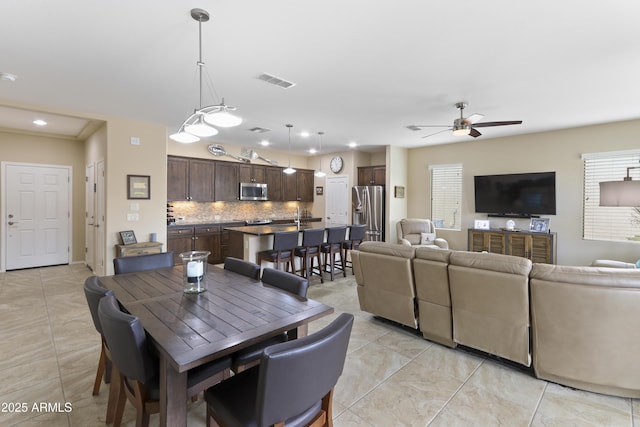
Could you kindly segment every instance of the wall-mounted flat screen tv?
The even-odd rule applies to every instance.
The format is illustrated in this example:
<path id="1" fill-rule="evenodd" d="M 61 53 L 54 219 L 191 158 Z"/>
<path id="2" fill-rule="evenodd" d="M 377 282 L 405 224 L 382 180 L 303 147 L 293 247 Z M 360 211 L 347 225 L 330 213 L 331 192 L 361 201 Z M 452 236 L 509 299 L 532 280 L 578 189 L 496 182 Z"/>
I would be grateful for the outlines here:
<path id="1" fill-rule="evenodd" d="M 541 172 L 539 173 L 528 173 L 493 175 L 474 176 L 475 191 L 475 212 L 509 216 L 556 215 L 555 172 Z"/>

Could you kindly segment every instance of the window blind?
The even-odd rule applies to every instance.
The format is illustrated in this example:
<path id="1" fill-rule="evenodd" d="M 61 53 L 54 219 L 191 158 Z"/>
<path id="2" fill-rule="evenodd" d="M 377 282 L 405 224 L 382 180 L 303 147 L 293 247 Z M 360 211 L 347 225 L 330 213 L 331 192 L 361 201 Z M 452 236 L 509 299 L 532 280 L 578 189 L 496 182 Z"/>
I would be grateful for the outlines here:
<path id="1" fill-rule="evenodd" d="M 609 207 L 599 206 L 600 191 L 599 183 L 605 181 L 622 181 L 627 173 L 627 167 L 640 166 L 640 151 L 625 151 L 627 152 L 593 153 L 583 155 L 584 167 L 583 212 L 583 238 L 593 240 L 626 241 L 640 233 L 640 225 L 637 211 L 632 207 Z M 631 175 L 634 179 L 640 179 L 640 169 L 631 171 Z"/>
<path id="2" fill-rule="evenodd" d="M 436 228 L 444 228 L 460 230 L 461 224 L 460 218 L 461 212 L 462 188 L 462 177 L 463 169 L 461 164 L 453 165 L 437 165 L 429 166 L 431 173 L 431 218 Z"/>

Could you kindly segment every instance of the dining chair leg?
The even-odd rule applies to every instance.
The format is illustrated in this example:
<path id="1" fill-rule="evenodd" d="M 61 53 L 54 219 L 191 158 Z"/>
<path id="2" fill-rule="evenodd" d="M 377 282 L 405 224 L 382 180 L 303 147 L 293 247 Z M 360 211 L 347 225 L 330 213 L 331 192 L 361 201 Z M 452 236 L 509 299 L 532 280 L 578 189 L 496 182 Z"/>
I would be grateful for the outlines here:
<path id="1" fill-rule="evenodd" d="M 106 356 L 104 348 L 104 341 L 102 345 L 95 379 L 92 394 L 94 396 L 98 396 L 102 380 L 105 373 L 106 360 Z M 106 381 L 106 376 L 105 379 Z"/>

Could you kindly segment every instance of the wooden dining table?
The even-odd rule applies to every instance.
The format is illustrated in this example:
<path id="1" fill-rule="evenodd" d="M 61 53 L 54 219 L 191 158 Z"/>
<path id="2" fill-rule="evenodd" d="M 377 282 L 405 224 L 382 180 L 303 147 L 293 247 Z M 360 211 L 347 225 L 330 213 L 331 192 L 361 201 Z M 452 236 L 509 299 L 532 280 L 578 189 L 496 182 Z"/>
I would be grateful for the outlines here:
<path id="1" fill-rule="evenodd" d="M 210 264 L 206 276 L 207 291 L 197 294 L 187 294 L 183 292 L 183 280 L 182 265 L 172 268 L 100 277 L 101 285 L 112 290 L 123 308 L 131 314 L 139 317 L 147 333 L 158 352 L 160 360 L 160 426 L 187 426 L 187 374 L 189 370 L 286 331 L 295 338 L 306 335 L 308 323 L 333 312 L 333 308 L 314 300 L 300 297 Z"/>

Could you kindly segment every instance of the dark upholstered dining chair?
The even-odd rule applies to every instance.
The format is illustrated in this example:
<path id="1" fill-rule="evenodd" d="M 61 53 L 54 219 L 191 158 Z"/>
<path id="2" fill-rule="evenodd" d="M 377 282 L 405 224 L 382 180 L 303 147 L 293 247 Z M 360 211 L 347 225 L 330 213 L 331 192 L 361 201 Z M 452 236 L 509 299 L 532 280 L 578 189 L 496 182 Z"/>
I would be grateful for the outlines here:
<path id="1" fill-rule="evenodd" d="M 324 241 L 325 229 L 305 229 L 303 232 L 302 245 L 296 248 L 294 252 L 295 256 L 302 258 L 302 276 L 310 279 L 314 272 L 314 259 L 317 259 L 318 265 L 318 274 L 320 277 L 322 283 L 324 283 L 324 278 L 322 272 L 322 261 L 320 248 Z"/>
<path id="2" fill-rule="evenodd" d="M 259 279 L 260 275 L 260 267 L 258 264 L 248 261 L 237 258 L 231 257 L 226 257 L 224 261 L 224 269 L 249 277 L 253 279 Z"/>
<path id="3" fill-rule="evenodd" d="M 349 228 L 349 235 L 348 239 L 342 242 L 342 253 L 341 257 L 343 270 L 348 267 L 352 267 L 352 274 L 354 274 L 352 262 L 348 260 L 348 252 L 351 250 L 356 250 L 365 238 L 365 225 L 351 225 Z"/>
<path id="4" fill-rule="evenodd" d="M 110 295 L 101 299 L 99 305 L 98 312 L 104 335 L 108 346 L 111 351 L 112 360 L 114 364 L 111 393 L 115 393 L 117 400 L 113 422 L 115 426 L 119 426 L 123 415 L 126 398 L 136 407 L 136 426 L 148 426 L 150 414 L 159 412 L 159 363 L 156 355 L 152 352 L 140 319 L 135 316 L 122 312 L 114 296 Z M 230 358 L 226 357 L 193 369 L 188 372 L 187 387 L 188 397 L 194 396 L 219 382 L 229 377 Z"/>
<path id="5" fill-rule="evenodd" d="M 102 327 L 98 315 L 98 306 L 100 299 L 107 295 L 113 295 L 112 291 L 100 286 L 97 276 L 89 276 L 84 283 L 84 292 L 95 329 L 100 334 L 102 343 L 100 356 L 93 389 L 92 395 L 98 395 L 103 376 L 106 384 L 110 383 L 110 378 L 111 362 L 109 353 L 104 338 L 102 331 Z"/>
<path id="6" fill-rule="evenodd" d="M 284 263 L 284 270 L 287 271 L 287 264 L 291 266 L 291 271 L 295 271 L 295 266 L 293 265 L 294 253 L 294 249 L 298 246 L 299 232 L 297 231 L 280 231 L 273 234 L 273 247 L 274 248 L 258 252 L 258 265 L 262 265 L 262 261 L 266 261 L 274 263 L 276 269 L 280 269 L 280 265 Z"/>
<path id="7" fill-rule="evenodd" d="M 154 254 L 150 254 L 135 256 L 114 258 L 113 261 L 115 274 L 122 274 L 156 269 L 174 267 L 174 262 L 173 251 L 168 252 Z"/>
<path id="8" fill-rule="evenodd" d="M 261 281 L 265 284 L 273 286 L 301 297 L 306 298 L 308 287 L 308 280 L 295 274 L 271 268 L 264 268 Z M 285 332 L 257 343 L 244 349 L 240 350 L 232 355 L 232 370 L 237 373 L 256 365 L 259 361 L 263 351 L 267 347 L 274 344 L 285 342 L 288 340 L 288 334 Z"/>
<path id="9" fill-rule="evenodd" d="M 211 426 L 212 419 L 221 426 L 244 426 L 248 425 L 263 426 L 284 425 L 307 426 L 332 426 L 332 404 L 333 390 L 343 370 L 350 335 L 353 323 L 353 314 L 343 313 L 328 326 L 309 336 L 268 347 L 263 352 L 260 365 L 238 374 L 206 391 L 205 398 L 207 405 L 207 426 Z"/>

